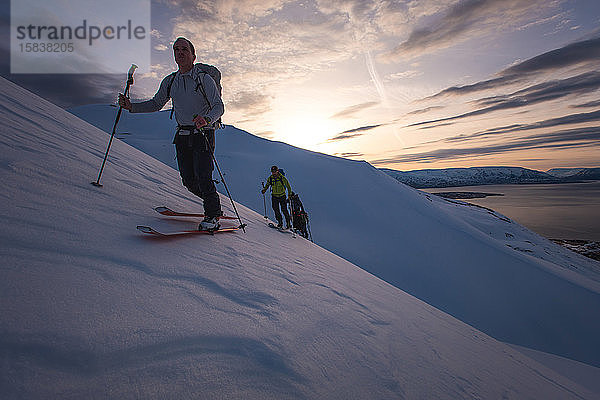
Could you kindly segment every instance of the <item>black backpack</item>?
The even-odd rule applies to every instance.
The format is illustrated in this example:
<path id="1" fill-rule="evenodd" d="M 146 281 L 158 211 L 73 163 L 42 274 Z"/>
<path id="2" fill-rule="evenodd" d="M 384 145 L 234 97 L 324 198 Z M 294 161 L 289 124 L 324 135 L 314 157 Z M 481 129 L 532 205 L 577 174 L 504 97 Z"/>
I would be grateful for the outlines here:
<path id="1" fill-rule="evenodd" d="M 290 196 L 290 199 L 292 208 L 292 212 L 296 215 L 300 215 L 301 213 L 305 213 L 302 202 L 301 201 L 298 194 L 294 192 L 294 194 Z"/>

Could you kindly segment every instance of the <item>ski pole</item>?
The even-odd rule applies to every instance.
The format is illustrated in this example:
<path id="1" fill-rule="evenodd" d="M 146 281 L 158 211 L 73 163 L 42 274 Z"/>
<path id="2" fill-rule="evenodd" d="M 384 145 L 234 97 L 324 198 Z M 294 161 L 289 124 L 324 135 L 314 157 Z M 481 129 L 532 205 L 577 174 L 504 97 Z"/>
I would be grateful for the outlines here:
<path id="1" fill-rule="evenodd" d="M 290 212 L 291 216 L 290 220 L 291 224 L 291 230 L 294 238 L 296 236 L 294 228 L 293 219 L 294 216 L 293 211 L 291 196 L 288 199 L 288 200 L 290 207 Z M 287 208 L 287 203 L 286 206 Z"/>
<path id="2" fill-rule="evenodd" d="M 214 154 L 214 150 L 205 134 L 204 134 L 203 130 L 199 129 L 200 133 L 204 138 L 208 149 L 210 151 L 213 160 L 220 176 L 232 205 L 235 213 L 240 223 L 240 227 L 243 231 L 245 233 L 246 224 L 243 223 L 235 205 L 223 175 L 217 162 L 216 158 Z M 197 118 L 197 115 L 194 115 L 193 118 Z"/>
<path id="3" fill-rule="evenodd" d="M 310 225 L 307 217 L 305 217 L 306 223 L 307 228 L 310 240 L 310 241 L 314 243 L 312 236 L 312 234 L 310 230 Z"/>
<path id="4" fill-rule="evenodd" d="M 93 185 L 99 187 L 103 187 L 100 183 L 100 179 L 108 156 L 109 150 L 115 134 L 117 125 L 120 119 L 122 111 L 122 107 L 120 105 L 117 114 L 112 131 L 112 132 L 102 164 L 98 176 L 97 181 L 90 183 Z M 133 83 L 133 74 L 138 65 L 132 64 L 128 72 L 128 78 L 126 83 L 126 87 L 124 92 L 124 96 L 127 97 L 130 87 Z"/>
<path id="5" fill-rule="evenodd" d="M 264 210 L 264 217 L 266 221 L 268 219 L 267 214 L 266 201 L 265 194 L 263 191 L 262 196 L 263 196 Z M 264 183 L 264 182 L 261 182 L 264 191 L 265 188 Z"/>

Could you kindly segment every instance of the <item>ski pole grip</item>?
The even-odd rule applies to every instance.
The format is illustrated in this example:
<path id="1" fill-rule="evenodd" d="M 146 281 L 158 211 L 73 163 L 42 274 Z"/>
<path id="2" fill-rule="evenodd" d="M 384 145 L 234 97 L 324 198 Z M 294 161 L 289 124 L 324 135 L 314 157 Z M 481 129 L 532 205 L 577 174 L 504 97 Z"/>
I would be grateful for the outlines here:
<path id="1" fill-rule="evenodd" d="M 132 64 L 128 72 L 128 79 L 127 83 L 131 85 L 133 85 L 133 76 L 134 72 L 138 67 L 137 65 L 133 64 Z"/>
<path id="2" fill-rule="evenodd" d="M 136 68 L 137 70 L 138 66 L 134 64 L 132 64 L 128 72 L 128 76 L 131 77 L 132 77 L 135 70 Z"/>

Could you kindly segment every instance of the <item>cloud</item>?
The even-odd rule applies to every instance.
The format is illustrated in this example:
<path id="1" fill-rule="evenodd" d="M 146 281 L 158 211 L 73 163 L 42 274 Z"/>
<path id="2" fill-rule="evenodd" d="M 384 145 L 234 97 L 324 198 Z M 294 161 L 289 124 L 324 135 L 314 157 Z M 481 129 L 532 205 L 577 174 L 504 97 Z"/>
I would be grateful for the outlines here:
<path id="1" fill-rule="evenodd" d="M 583 65 L 597 66 L 600 55 L 600 38 L 595 38 L 570 44 L 558 49 L 553 50 L 539 55 L 505 69 L 500 74 L 504 76 L 538 73 L 543 72 L 554 71 L 562 68 Z"/>
<path id="2" fill-rule="evenodd" d="M 226 107 L 234 111 L 241 111 L 245 117 L 250 117 L 256 116 L 269 112 L 271 103 L 271 97 L 260 92 L 248 91 L 240 92 L 232 99 L 226 103 Z"/>
<path id="3" fill-rule="evenodd" d="M 173 36 L 186 36 L 195 43 L 198 60 L 219 66 L 223 75 L 224 101 L 238 103 L 237 98 L 249 90 L 247 85 L 253 85 L 251 90 L 269 96 L 281 91 L 290 81 L 301 82 L 309 77 L 316 71 L 328 69 L 337 62 L 345 61 L 362 52 L 364 44 L 358 43 L 350 33 L 353 27 L 344 13 L 323 14 L 310 1 L 304 9 L 298 2 L 273 1 L 259 2 L 213 1 L 188 2 L 179 0 L 179 13 L 174 19 Z"/>
<path id="4" fill-rule="evenodd" d="M 596 101 L 592 101 L 580 104 L 572 105 L 569 107 L 574 108 L 586 108 L 599 107 L 600 105 L 600 100 Z"/>
<path id="5" fill-rule="evenodd" d="M 467 85 L 450 87 L 441 91 L 441 92 L 425 98 L 422 100 L 429 100 L 445 96 L 456 96 L 465 95 L 476 92 L 493 89 L 511 84 L 517 82 L 526 80 L 526 76 L 510 75 L 512 76 L 499 77 L 486 80 Z"/>
<path id="6" fill-rule="evenodd" d="M 507 105 L 512 109 L 511 105 L 515 103 L 524 103 L 533 104 L 556 99 L 572 95 L 581 95 L 592 92 L 600 88 L 600 72 L 596 71 L 592 71 L 564 79 L 550 81 L 539 84 L 520 90 L 508 95 L 496 96 L 481 99 L 476 102 L 482 105 L 493 106 L 502 106 Z"/>
<path id="7" fill-rule="evenodd" d="M 525 0 L 467 0 L 454 3 L 442 17 L 432 22 L 431 27 L 419 28 L 412 31 L 407 40 L 402 43 L 390 52 L 387 57 L 392 59 L 400 57 L 409 58 L 446 48 L 475 36 L 481 36 L 488 32 L 501 31 L 513 26 L 530 17 L 532 10 L 537 15 L 553 5 L 554 2 Z"/>
<path id="8" fill-rule="evenodd" d="M 546 2 L 525 0 L 476 0 L 445 2 L 434 0 L 317 0 L 304 2 L 284 0 L 246 1 L 228 0 L 159 0 L 161 13 L 153 18 L 153 60 L 157 68 L 137 82 L 136 95 L 144 87 L 144 94 L 153 94 L 159 80 L 174 68 L 169 44 L 176 36 L 183 35 L 195 42 L 199 61 L 217 65 L 223 73 L 224 96 L 228 109 L 239 111 L 243 117 L 257 116 L 270 110 L 274 96 L 292 80 L 297 83 L 309 77 L 316 71 L 331 69 L 337 62 L 347 62 L 363 55 L 366 48 L 378 54 L 390 46 L 388 40 L 410 37 L 410 29 L 417 38 L 415 24 L 425 20 L 438 24 L 431 28 L 431 35 L 422 39 L 428 49 L 437 49 L 444 40 L 436 40 L 436 33 L 455 32 L 456 36 L 448 42 L 464 40 L 472 33 L 494 31 L 504 26 L 502 22 L 512 16 L 515 22 L 527 19 L 528 9 L 547 10 Z M 4 75 L 64 106 L 94 102 L 112 102 L 114 95 L 122 86 L 121 77 L 103 76 L 52 76 L 22 77 L 3 72 Z M 387 76 L 392 79 L 412 77 L 417 74 L 415 66 L 406 66 L 408 70 Z M 332 118 L 343 118 L 361 110 L 360 105 L 354 110 L 341 111 Z M 7 3 L 1 24 L 9 27 L 9 8 Z M 8 48 L 10 36 L 6 28 L 1 46 Z M 9 53 L 2 52 L 0 56 L 7 62 Z M 363 103 L 365 110 L 371 103 Z"/>
<path id="9" fill-rule="evenodd" d="M 224 97 L 226 102 L 236 97 L 251 84 L 254 90 L 273 95 L 281 91 L 290 81 L 301 82 L 319 71 L 331 69 L 337 62 L 346 62 L 364 54 L 367 48 L 375 54 L 387 47 L 389 37 L 406 34 L 416 19 L 439 12 L 444 6 L 435 0 L 417 0 L 406 3 L 395 0 L 318 0 L 310 1 L 268 0 L 263 2 L 224 0 L 164 0 L 171 6 L 170 10 L 178 13 L 173 17 L 174 27 L 171 36 L 184 35 L 197 44 L 198 60 L 219 66 L 223 74 Z M 417 71 L 405 71 L 402 77 L 415 76 Z"/>
<path id="10" fill-rule="evenodd" d="M 331 142 L 349 139 L 363 135 L 365 133 L 356 133 L 358 132 L 362 132 L 374 129 L 387 124 L 379 124 L 375 125 L 365 126 L 348 130 L 341 133 L 331 138 L 327 139 L 327 142 Z"/>
<path id="11" fill-rule="evenodd" d="M 379 128 L 380 126 L 387 125 L 385 124 L 376 124 L 378 125 L 373 125 L 361 126 L 360 128 L 356 128 L 352 129 L 342 132 L 343 133 L 348 133 L 364 131 L 368 131 L 372 129 Z"/>
<path id="12" fill-rule="evenodd" d="M 326 142 L 332 142 L 345 140 L 364 135 L 361 133 L 357 134 L 339 134 L 334 137 L 327 139 Z"/>
<path id="13" fill-rule="evenodd" d="M 456 148 L 444 148 L 426 152 L 398 155 L 400 156 L 370 161 L 375 165 L 396 164 L 412 162 L 413 163 L 428 163 L 446 160 L 458 159 L 509 153 L 522 150 L 543 149 L 560 149 L 590 147 L 596 147 L 600 148 L 600 126 L 572 129 L 526 137 L 507 143 L 478 147 Z"/>
<path id="14" fill-rule="evenodd" d="M 374 44 L 378 39 L 375 35 L 368 35 L 359 41 L 354 34 L 368 25 L 380 1 L 362 2 L 333 2 L 326 7 L 315 1 L 304 2 L 283 0 L 243 1 L 227 0 L 160 0 L 161 8 L 160 18 L 154 18 L 152 31 L 154 64 L 167 71 L 173 70 L 173 61 L 169 51 L 172 40 L 178 36 L 186 36 L 195 43 L 199 61 L 217 65 L 223 74 L 224 98 L 228 106 L 243 111 L 241 107 L 248 106 L 247 115 L 254 115 L 269 108 L 268 100 L 291 80 L 297 83 L 309 77 L 316 71 L 328 69 L 335 63 L 348 60 L 363 53 L 365 48 L 377 48 Z M 111 77 L 88 79 L 80 76 L 24 77 L 9 74 L 10 20 L 8 2 L 0 11 L 0 23 L 3 29 L 0 44 L 2 74 L 31 89 L 38 84 L 39 92 L 51 100 L 66 106 L 96 102 L 106 102 L 109 98 L 104 81 L 112 81 Z M 147 83 L 145 90 L 154 92 L 161 77 L 153 72 L 137 85 L 139 89 Z M 248 91 L 259 94 L 256 100 L 249 99 Z M 343 3 L 348 3 L 352 12 L 352 19 L 344 9 L 348 6 Z M 95 87 L 93 79 L 98 79 L 99 87 Z M 112 90 L 110 100 L 118 90 Z M 117 81 L 108 86 L 117 87 Z M 77 88 L 66 81 L 73 81 Z"/>
<path id="15" fill-rule="evenodd" d="M 155 29 L 152 29 L 150 33 L 151 37 L 156 39 L 160 39 L 162 38 L 162 34 L 159 30 Z"/>
<path id="16" fill-rule="evenodd" d="M 407 113 L 406 115 L 417 115 L 427 113 L 431 111 L 437 110 L 445 108 L 446 107 L 440 106 L 432 106 L 430 107 L 429 107 L 422 109 L 415 110 Z"/>
<path id="17" fill-rule="evenodd" d="M 490 97 L 477 100 L 475 103 L 486 107 L 458 115 L 439 119 L 419 122 L 407 126 L 417 126 L 457 120 L 490 113 L 495 111 L 525 107 L 570 96 L 578 95 L 580 96 L 600 89 L 600 72 L 593 71 L 585 73 L 572 77 L 560 80 L 551 81 L 532 86 L 507 95 Z"/>
<path id="18" fill-rule="evenodd" d="M 460 135 L 443 139 L 440 141 L 447 142 L 464 142 L 485 137 L 509 133 L 525 131 L 546 128 L 554 128 L 559 126 L 586 123 L 596 122 L 600 121 L 600 110 L 594 112 L 573 114 L 561 117 L 544 120 L 529 124 L 518 124 L 490 129 L 480 132 L 468 135 Z"/>
<path id="19" fill-rule="evenodd" d="M 200 23 L 208 21 L 213 21 L 216 23 L 226 23 L 237 16 L 247 18 L 252 17 L 256 18 L 265 17 L 280 9 L 286 2 L 286 0 L 242 1 L 224 0 L 164 0 L 162 1 L 173 9 L 181 10 Z"/>
<path id="20" fill-rule="evenodd" d="M 434 11 L 428 11 L 427 1 L 420 0 L 410 2 L 409 4 L 395 0 L 316 0 L 318 11 L 327 15 L 342 15 L 347 19 L 353 36 L 360 41 L 367 40 L 375 34 L 379 32 L 385 32 L 390 35 L 402 35 L 406 34 L 410 21 L 422 15 L 426 15 Z"/>
<path id="21" fill-rule="evenodd" d="M 438 128 L 448 126 L 454 125 L 456 123 L 454 122 L 446 122 L 444 123 L 440 123 L 435 125 L 429 126 L 422 126 L 418 128 L 418 129 L 422 130 Z"/>
<path id="22" fill-rule="evenodd" d="M 568 17 L 568 14 L 565 12 L 562 13 L 556 14 L 549 17 L 533 21 L 524 25 L 519 27 L 517 30 L 521 31 L 530 28 L 534 26 L 540 25 L 559 20 L 565 21 Z"/>
<path id="23" fill-rule="evenodd" d="M 576 67 L 595 66 L 600 58 L 600 38 L 595 38 L 572 43 L 561 48 L 546 52 L 514 65 L 499 72 L 497 77 L 467 85 L 450 87 L 423 100 L 428 100 L 443 96 L 456 96 L 469 94 L 485 90 L 495 89 L 532 78 L 531 75 L 549 72 L 553 72 L 563 68 Z"/>
<path id="24" fill-rule="evenodd" d="M 402 72 L 394 73 L 388 76 L 387 79 L 390 80 L 397 80 L 401 79 L 412 78 L 420 76 L 421 76 L 425 73 L 423 71 L 413 70 L 408 70 Z"/>
<path id="25" fill-rule="evenodd" d="M 363 153 L 351 152 L 344 152 L 342 153 L 334 153 L 333 155 L 345 158 L 360 158 L 364 156 L 364 154 Z"/>
<path id="26" fill-rule="evenodd" d="M 367 102 L 351 106 L 337 113 L 329 118 L 344 118 L 351 117 L 366 109 L 374 106 L 379 104 L 381 102 L 375 101 L 370 101 L 372 102 Z"/>
<path id="27" fill-rule="evenodd" d="M 342 134 L 352 133 L 355 132 L 365 131 L 377 128 L 383 125 L 387 125 L 385 124 L 377 124 L 375 125 L 365 126 L 357 128 L 356 128 L 342 132 Z"/>

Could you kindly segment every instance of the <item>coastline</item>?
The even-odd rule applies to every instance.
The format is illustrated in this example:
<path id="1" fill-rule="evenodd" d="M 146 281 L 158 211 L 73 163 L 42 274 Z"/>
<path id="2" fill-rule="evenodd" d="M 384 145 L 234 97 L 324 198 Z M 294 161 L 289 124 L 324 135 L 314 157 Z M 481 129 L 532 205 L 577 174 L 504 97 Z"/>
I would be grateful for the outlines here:
<path id="1" fill-rule="evenodd" d="M 541 234 L 547 239 L 568 249 L 589 258 L 600 261 L 600 241 L 568 238 L 558 238 Z M 492 193 L 482 192 L 464 191 L 456 190 L 458 191 L 438 192 L 430 192 L 430 193 L 443 198 L 448 201 L 457 200 L 462 200 L 473 206 L 487 208 L 496 212 L 497 210 L 466 201 L 464 200 L 475 199 L 484 199 L 488 197 L 501 196 L 505 196 L 505 193 Z M 572 184 L 576 182 L 568 182 Z"/>
<path id="2" fill-rule="evenodd" d="M 577 253 L 600 262 L 600 242 L 593 241 L 579 240 L 557 239 L 549 239 L 553 242 L 569 249 Z"/>

